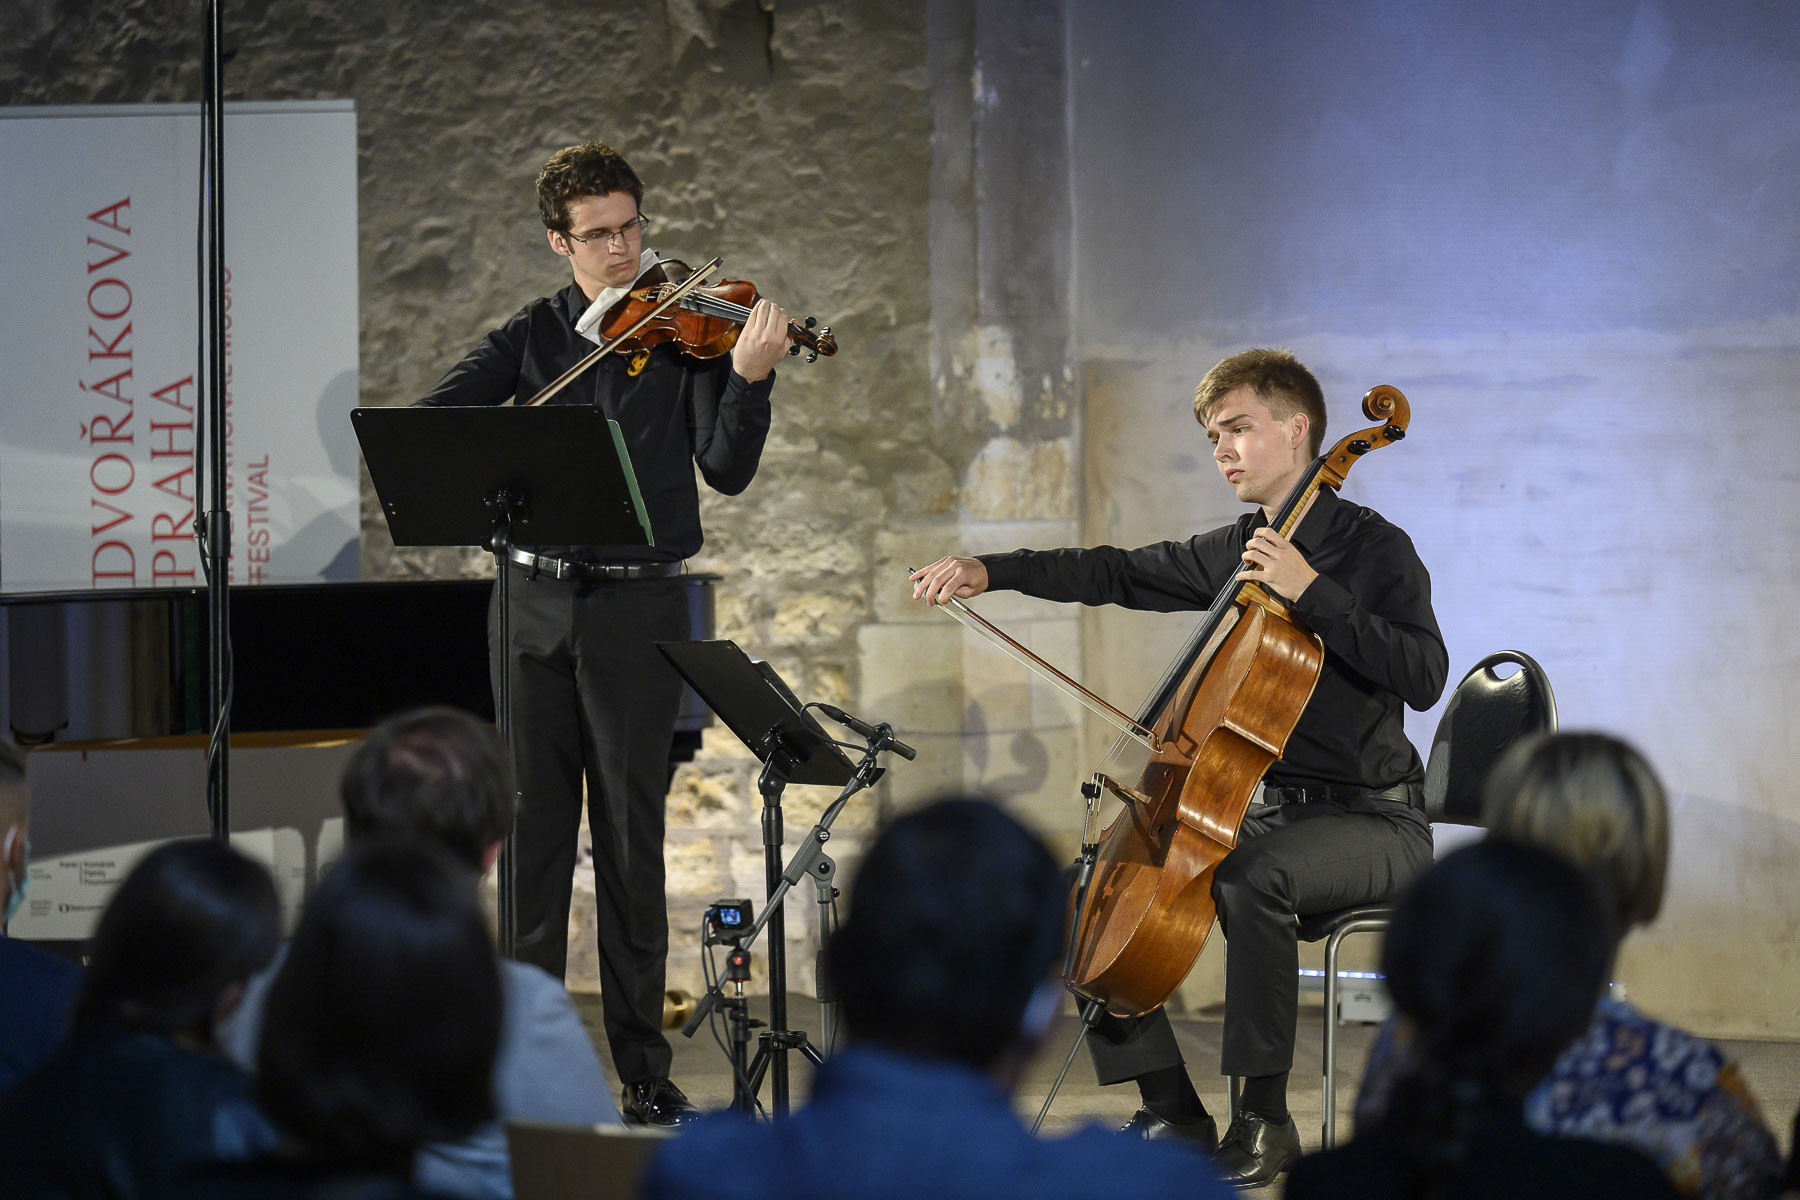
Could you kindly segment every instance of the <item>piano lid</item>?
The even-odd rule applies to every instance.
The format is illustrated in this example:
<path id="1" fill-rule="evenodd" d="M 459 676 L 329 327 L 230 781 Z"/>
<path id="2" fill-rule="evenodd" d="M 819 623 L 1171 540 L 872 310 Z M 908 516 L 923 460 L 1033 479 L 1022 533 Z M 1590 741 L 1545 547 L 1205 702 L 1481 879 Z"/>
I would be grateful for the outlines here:
<path id="1" fill-rule="evenodd" d="M 367 729 L 392 713 L 425 704 L 451 704 L 493 720 L 486 632 L 491 579 L 457 579 L 233 586 L 230 596 L 234 657 L 232 736 Z M 204 739 L 207 731 L 207 605 L 203 588 L 159 588 L 0 594 L 0 721 L 23 746 L 89 745 L 130 740 Z M 685 575 L 694 638 L 713 634 L 713 575 Z M 711 712 L 689 691 L 678 724 L 678 757 L 690 758 Z"/>
<path id="2" fill-rule="evenodd" d="M 427 703 L 453 704 L 493 719 L 487 668 L 486 611 L 491 582 L 476 579 L 242 586 L 232 587 L 233 734 L 367 728 L 394 711 Z M 204 588 L 165 588 L 0 595 L 0 699 L 7 728 L 25 746 L 204 736 L 207 732 L 207 608 Z"/>

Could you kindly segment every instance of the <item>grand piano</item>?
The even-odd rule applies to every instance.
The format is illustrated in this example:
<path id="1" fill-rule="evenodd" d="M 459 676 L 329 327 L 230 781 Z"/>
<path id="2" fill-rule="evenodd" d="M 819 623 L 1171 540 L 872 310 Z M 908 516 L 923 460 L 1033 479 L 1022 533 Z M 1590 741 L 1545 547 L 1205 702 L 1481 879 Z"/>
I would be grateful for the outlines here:
<path id="1" fill-rule="evenodd" d="M 65 955 L 80 955 L 91 922 L 125 864 L 118 848 L 208 831 L 203 751 L 208 737 L 207 597 L 203 588 L 17 592 L 0 594 L 0 724 L 30 755 L 34 896 L 11 930 Z M 306 878 L 314 877 L 325 851 L 325 828 L 338 814 L 337 782 L 352 739 L 391 713 L 422 704 L 453 704 L 492 720 L 485 622 L 492 581 L 476 579 L 274 584 L 232 587 L 231 612 L 234 676 L 230 824 L 233 831 L 284 830 L 299 840 Z M 711 713 L 691 690 L 685 696 L 669 766 L 692 759 Z M 693 634 L 711 636 L 715 575 L 686 575 Z M 23 919 L 43 907 L 46 914 L 92 909 L 85 917 L 41 916 L 36 926 Z"/>
<path id="2" fill-rule="evenodd" d="M 232 587 L 230 608 L 233 657 L 232 737 L 262 743 L 303 740 L 303 735 L 337 736 L 368 728 L 391 713 L 422 704 L 453 704 L 493 720 L 486 640 L 490 579 L 279 584 Z M 208 734 L 207 599 L 204 588 L 163 588 L 0 593 L 0 719 L 15 740 L 26 747 L 182 744 Z M 691 761 L 711 714 L 691 689 L 685 693 L 671 762 Z M 690 574 L 686 581 L 693 637 L 712 636 L 716 575 Z"/>

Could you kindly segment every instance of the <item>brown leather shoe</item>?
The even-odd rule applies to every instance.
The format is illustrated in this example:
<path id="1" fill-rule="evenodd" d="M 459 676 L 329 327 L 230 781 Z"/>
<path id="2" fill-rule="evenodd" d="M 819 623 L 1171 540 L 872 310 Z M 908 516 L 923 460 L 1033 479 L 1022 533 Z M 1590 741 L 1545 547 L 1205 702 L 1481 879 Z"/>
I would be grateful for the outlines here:
<path id="1" fill-rule="evenodd" d="M 1193 1143 L 1210 1155 L 1216 1150 L 1218 1143 L 1216 1121 L 1210 1114 L 1189 1122 L 1175 1122 L 1162 1117 L 1148 1106 L 1140 1108 L 1118 1132 L 1123 1136 L 1145 1140 L 1179 1140 Z"/>
<path id="2" fill-rule="evenodd" d="M 1231 1124 L 1213 1156 L 1213 1162 L 1226 1182 L 1241 1188 L 1266 1186 L 1302 1155 L 1296 1126 L 1291 1116 L 1283 1124 L 1277 1125 L 1253 1113 L 1242 1112 Z"/>

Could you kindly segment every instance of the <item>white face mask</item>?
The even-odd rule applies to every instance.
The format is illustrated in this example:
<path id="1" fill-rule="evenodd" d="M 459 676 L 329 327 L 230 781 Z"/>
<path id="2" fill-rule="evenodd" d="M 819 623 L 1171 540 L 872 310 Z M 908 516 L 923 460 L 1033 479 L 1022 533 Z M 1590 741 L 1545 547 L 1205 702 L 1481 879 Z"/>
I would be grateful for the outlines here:
<path id="1" fill-rule="evenodd" d="M 8 883 L 8 893 L 3 913 L 0 917 L 0 928 L 8 925 L 25 898 L 30 882 L 29 868 L 30 848 L 29 838 L 24 840 L 23 871 L 16 881 L 13 872 L 11 858 L 14 842 L 19 836 L 18 828 L 14 827 L 8 830 L 3 848 L 0 848 L 0 863 L 5 867 Z"/>

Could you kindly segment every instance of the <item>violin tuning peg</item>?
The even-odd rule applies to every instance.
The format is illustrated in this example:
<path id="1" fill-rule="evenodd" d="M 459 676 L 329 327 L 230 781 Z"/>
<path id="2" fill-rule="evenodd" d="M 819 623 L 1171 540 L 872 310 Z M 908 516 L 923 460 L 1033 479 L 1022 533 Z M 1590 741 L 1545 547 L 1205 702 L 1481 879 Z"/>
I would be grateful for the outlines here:
<path id="1" fill-rule="evenodd" d="M 795 356 L 799 354 L 801 348 L 799 344 L 796 343 L 791 345 L 788 351 L 788 356 Z"/>
<path id="2" fill-rule="evenodd" d="M 805 328 L 812 329 L 817 324 L 816 317 L 810 316 L 805 318 L 803 323 Z"/>
<path id="3" fill-rule="evenodd" d="M 817 352 L 812 352 L 808 357 L 806 361 L 810 363 L 816 362 L 819 356 Z"/>
<path id="4" fill-rule="evenodd" d="M 827 326 L 821 330 L 820 336 L 828 336 L 831 332 L 831 328 Z"/>

